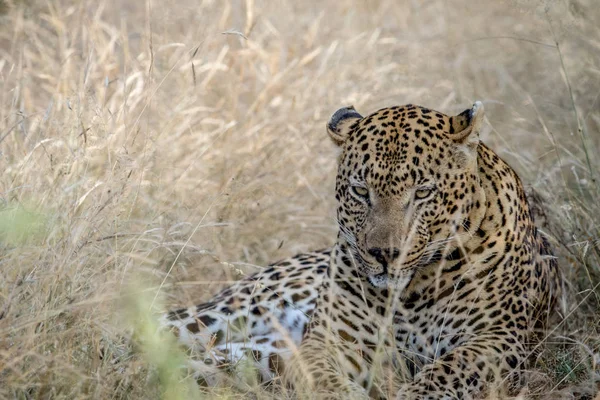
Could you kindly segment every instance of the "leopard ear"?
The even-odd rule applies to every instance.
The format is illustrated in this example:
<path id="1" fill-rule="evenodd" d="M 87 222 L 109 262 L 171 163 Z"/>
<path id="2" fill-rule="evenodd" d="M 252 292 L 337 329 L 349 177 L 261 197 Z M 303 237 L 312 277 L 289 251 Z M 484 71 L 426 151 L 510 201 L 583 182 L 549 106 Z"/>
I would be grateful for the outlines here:
<path id="1" fill-rule="evenodd" d="M 337 110 L 330 119 L 327 124 L 327 132 L 335 144 L 339 146 L 345 142 L 350 132 L 353 125 L 358 121 L 363 118 L 354 108 L 353 106 L 349 106 Z"/>
<path id="2" fill-rule="evenodd" d="M 450 128 L 447 136 L 457 143 L 469 146 L 470 147 L 475 147 L 479 142 L 479 136 L 484 118 L 484 109 L 483 104 L 478 100 L 471 108 L 466 110 L 459 114 L 450 118 Z"/>

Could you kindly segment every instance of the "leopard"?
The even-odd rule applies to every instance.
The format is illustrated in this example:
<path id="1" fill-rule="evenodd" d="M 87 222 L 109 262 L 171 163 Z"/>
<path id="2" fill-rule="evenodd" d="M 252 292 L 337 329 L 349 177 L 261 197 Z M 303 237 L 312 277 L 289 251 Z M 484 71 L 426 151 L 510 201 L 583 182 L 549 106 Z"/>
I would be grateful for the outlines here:
<path id="1" fill-rule="evenodd" d="M 278 380 L 294 390 L 299 397 L 335 399 L 340 398 L 389 398 L 391 392 L 398 399 L 481 399 L 493 391 L 510 395 L 525 385 L 524 374 L 528 361 L 547 335 L 564 283 L 548 236 L 536 226 L 521 179 L 512 167 L 479 139 L 485 120 L 483 103 L 479 101 L 455 116 L 412 104 L 382 108 L 364 117 L 352 106 L 344 107 L 335 112 L 326 124 L 327 134 L 339 150 L 335 192 L 338 232 L 332 248 L 301 254 L 276 263 L 225 288 L 208 302 L 164 313 L 160 325 L 174 332 L 184 346 L 196 349 L 198 355 L 191 363 L 206 385 L 217 384 L 240 363 L 249 359 L 263 383 Z"/>

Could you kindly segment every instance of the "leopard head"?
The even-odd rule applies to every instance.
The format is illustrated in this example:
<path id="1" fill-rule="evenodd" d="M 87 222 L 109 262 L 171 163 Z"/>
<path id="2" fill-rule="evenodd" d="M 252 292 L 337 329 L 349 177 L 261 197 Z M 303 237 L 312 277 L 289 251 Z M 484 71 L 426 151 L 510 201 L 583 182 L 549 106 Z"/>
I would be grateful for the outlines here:
<path id="1" fill-rule="evenodd" d="M 478 156 L 479 136 L 484 116 L 483 105 L 478 101 L 472 107 L 455 116 L 450 116 L 418 106 L 410 105 L 385 108 L 363 118 L 353 107 L 342 108 L 335 113 L 327 124 L 328 135 L 341 148 L 336 183 L 337 215 L 339 226 L 338 243 L 340 248 L 345 249 L 361 274 L 376 287 L 391 287 L 410 280 L 416 269 L 438 261 L 452 252 L 476 233 L 485 212 L 485 194 L 478 175 Z"/>

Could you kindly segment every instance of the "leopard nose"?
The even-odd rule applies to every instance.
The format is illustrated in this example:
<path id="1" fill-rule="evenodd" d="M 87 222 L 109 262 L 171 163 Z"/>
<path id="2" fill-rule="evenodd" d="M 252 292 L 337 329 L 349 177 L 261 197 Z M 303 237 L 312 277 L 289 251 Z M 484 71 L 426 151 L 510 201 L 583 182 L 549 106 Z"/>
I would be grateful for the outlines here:
<path id="1" fill-rule="evenodd" d="M 399 257 L 401 251 L 397 248 L 389 248 L 385 249 L 377 248 L 372 248 L 368 250 L 368 253 L 376 259 L 376 261 L 385 266 Z"/>

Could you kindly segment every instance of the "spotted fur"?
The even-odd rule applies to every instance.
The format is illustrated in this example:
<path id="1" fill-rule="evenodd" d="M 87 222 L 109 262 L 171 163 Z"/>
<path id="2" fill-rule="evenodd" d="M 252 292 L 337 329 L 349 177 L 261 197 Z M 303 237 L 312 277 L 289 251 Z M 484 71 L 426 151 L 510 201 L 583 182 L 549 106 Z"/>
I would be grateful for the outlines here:
<path id="1" fill-rule="evenodd" d="M 334 114 L 327 126 L 330 137 L 341 149 L 336 185 L 339 233 L 333 249 L 301 255 L 281 262 L 224 290 L 208 303 L 164 315 L 162 324 L 173 329 L 185 345 L 201 348 L 202 357 L 212 362 L 198 361 L 198 369 L 205 377 L 223 370 L 212 366 L 230 364 L 251 356 L 264 380 L 282 375 L 299 392 L 333 398 L 383 397 L 388 375 L 405 378 L 398 391 L 397 399 L 465 399 L 483 397 L 492 386 L 504 390 L 519 386 L 524 362 L 543 333 L 562 283 L 549 243 L 535 226 L 520 179 L 514 170 L 478 139 L 483 121 L 483 106 L 479 103 L 455 117 L 414 105 L 385 108 L 363 118 L 354 108 L 343 108 Z"/>

